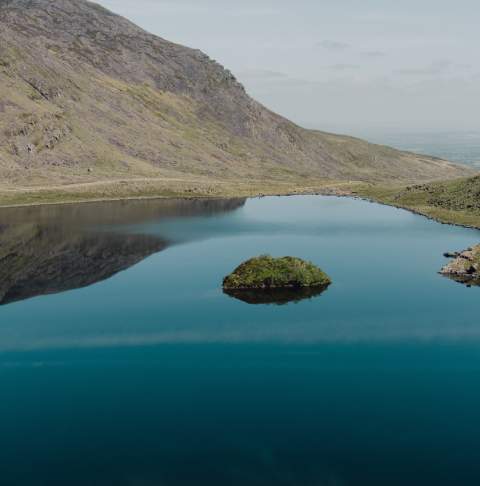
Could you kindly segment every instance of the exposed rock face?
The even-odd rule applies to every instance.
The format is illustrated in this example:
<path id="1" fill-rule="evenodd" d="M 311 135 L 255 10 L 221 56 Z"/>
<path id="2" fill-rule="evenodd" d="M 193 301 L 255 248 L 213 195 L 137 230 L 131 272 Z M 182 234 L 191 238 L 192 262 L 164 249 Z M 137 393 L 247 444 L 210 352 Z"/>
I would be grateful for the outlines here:
<path id="1" fill-rule="evenodd" d="M 375 181 L 425 181 L 459 176 L 470 171 L 435 158 L 411 154 L 371 144 L 352 138 L 305 130 L 267 109 L 249 97 L 242 86 L 230 72 L 201 52 L 171 43 L 148 33 L 124 19 L 95 4 L 82 0 L 0 0 L 0 177 L 3 184 L 14 186 L 29 184 L 48 185 L 139 177 L 200 177 L 233 180 L 306 180 L 310 178 Z"/>
<path id="2" fill-rule="evenodd" d="M 451 278 L 456 281 L 470 285 L 480 285 L 480 245 L 471 248 L 460 253 L 452 254 L 448 254 L 455 257 L 453 260 L 441 269 L 440 273 Z"/>

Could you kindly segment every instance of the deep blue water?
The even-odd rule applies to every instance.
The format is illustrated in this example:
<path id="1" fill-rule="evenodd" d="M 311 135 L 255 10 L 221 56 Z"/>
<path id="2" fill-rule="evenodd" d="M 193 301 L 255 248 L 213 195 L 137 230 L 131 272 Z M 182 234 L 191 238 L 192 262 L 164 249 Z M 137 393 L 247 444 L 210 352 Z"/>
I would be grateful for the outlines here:
<path id="1" fill-rule="evenodd" d="M 177 203 L 159 201 L 1 212 L 0 252 L 14 231 L 24 232 L 10 260 L 1 260 L 3 304 L 0 308 L 0 483 L 4 485 L 244 485 L 367 486 L 480 484 L 480 321 L 480 289 L 465 287 L 438 275 L 445 251 L 463 249 L 480 241 L 478 231 L 441 225 L 405 211 L 351 199 L 309 196 L 259 199 L 233 202 Z M 320 297 L 286 305 L 250 305 L 222 294 L 220 280 L 245 258 L 264 253 L 298 256 L 314 261 L 332 277 L 334 284 Z M 126 262 L 119 266 L 114 256 L 122 254 Z"/>

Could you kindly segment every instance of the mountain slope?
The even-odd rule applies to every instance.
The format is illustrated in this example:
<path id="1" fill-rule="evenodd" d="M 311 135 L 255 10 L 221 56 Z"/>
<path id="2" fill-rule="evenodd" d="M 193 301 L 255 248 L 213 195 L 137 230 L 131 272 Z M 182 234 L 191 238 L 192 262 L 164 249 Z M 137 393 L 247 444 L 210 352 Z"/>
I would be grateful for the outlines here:
<path id="1" fill-rule="evenodd" d="M 267 109 L 249 97 L 242 86 L 231 73 L 199 51 L 174 44 L 147 33 L 127 20 L 84 0 L 0 0 L 0 177 L 4 191 L 28 187 L 61 187 L 67 184 L 97 183 L 103 181 L 126 184 L 136 180 L 136 192 L 143 192 L 139 181 L 176 180 L 191 184 L 193 193 L 200 186 L 215 182 L 310 184 L 314 181 L 423 181 L 452 178 L 468 174 L 468 170 L 431 157 L 420 156 L 366 143 L 360 140 L 303 129 Z"/>

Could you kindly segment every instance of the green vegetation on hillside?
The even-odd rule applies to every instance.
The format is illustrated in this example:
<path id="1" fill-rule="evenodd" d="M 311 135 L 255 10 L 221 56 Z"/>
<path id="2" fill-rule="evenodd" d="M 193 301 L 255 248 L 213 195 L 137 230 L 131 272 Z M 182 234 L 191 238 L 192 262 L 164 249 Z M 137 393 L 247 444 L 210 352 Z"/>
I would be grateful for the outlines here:
<path id="1" fill-rule="evenodd" d="M 475 177 L 465 178 L 450 181 L 401 187 L 370 185 L 360 185 L 353 188 L 351 193 L 386 204 L 407 209 L 432 218 L 441 222 L 470 226 L 480 228 L 480 175 Z"/>
<path id="2" fill-rule="evenodd" d="M 243 263 L 224 279 L 223 284 L 224 289 L 263 289 L 286 288 L 319 287 L 330 285 L 331 279 L 320 269 L 312 263 L 290 256 L 279 258 L 274 258 L 268 255 L 253 258 Z"/>

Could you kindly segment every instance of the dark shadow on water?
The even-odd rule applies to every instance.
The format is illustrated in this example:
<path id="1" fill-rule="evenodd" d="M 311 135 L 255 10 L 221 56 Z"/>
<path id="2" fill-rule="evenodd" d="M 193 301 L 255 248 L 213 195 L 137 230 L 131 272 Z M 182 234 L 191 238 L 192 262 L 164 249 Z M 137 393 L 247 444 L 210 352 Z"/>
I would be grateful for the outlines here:
<path id="1" fill-rule="evenodd" d="M 4 208 L 0 209 L 0 231 L 8 226 L 26 223 L 33 223 L 41 225 L 82 228 L 99 225 L 118 225 L 139 224 L 149 222 L 156 222 L 170 218 L 184 218 L 212 216 L 237 210 L 245 205 L 246 198 L 214 199 L 173 199 L 155 199 L 96 202 L 79 204 L 49 205 L 32 207 Z"/>
<path id="2" fill-rule="evenodd" d="M 127 269 L 153 254 L 161 251 L 167 247 L 167 241 L 146 235 L 126 235 L 102 233 L 65 232 L 60 228 L 25 224 L 0 233 L 0 244 L 2 248 L 0 263 L 0 306 L 38 296 L 58 293 L 73 289 L 82 288 L 107 279 L 121 271 Z"/>
<path id="3" fill-rule="evenodd" d="M 456 275 L 442 275 L 445 277 L 455 282 L 463 285 L 467 287 L 480 287 L 480 279 L 479 277 L 475 277 Z"/>
<path id="4" fill-rule="evenodd" d="M 246 199 L 171 200 L 130 201 L 93 204 L 4 209 L 0 211 L 0 306 L 38 296 L 58 293 L 91 285 L 110 278 L 116 274 L 135 265 L 151 255 L 161 251 L 175 243 L 166 235 L 152 235 L 116 230 L 117 225 L 136 225 L 149 221 L 156 222 L 171 218 L 206 217 L 231 212 L 243 206 Z"/>
<path id="5" fill-rule="evenodd" d="M 327 290 L 329 286 L 297 288 L 273 289 L 242 289 L 238 290 L 226 289 L 223 290 L 226 295 L 249 304 L 256 305 L 266 304 L 275 305 L 284 305 L 292 303 L 297 303 L 301 301 L 314 298 L 319 296 Z"/>

